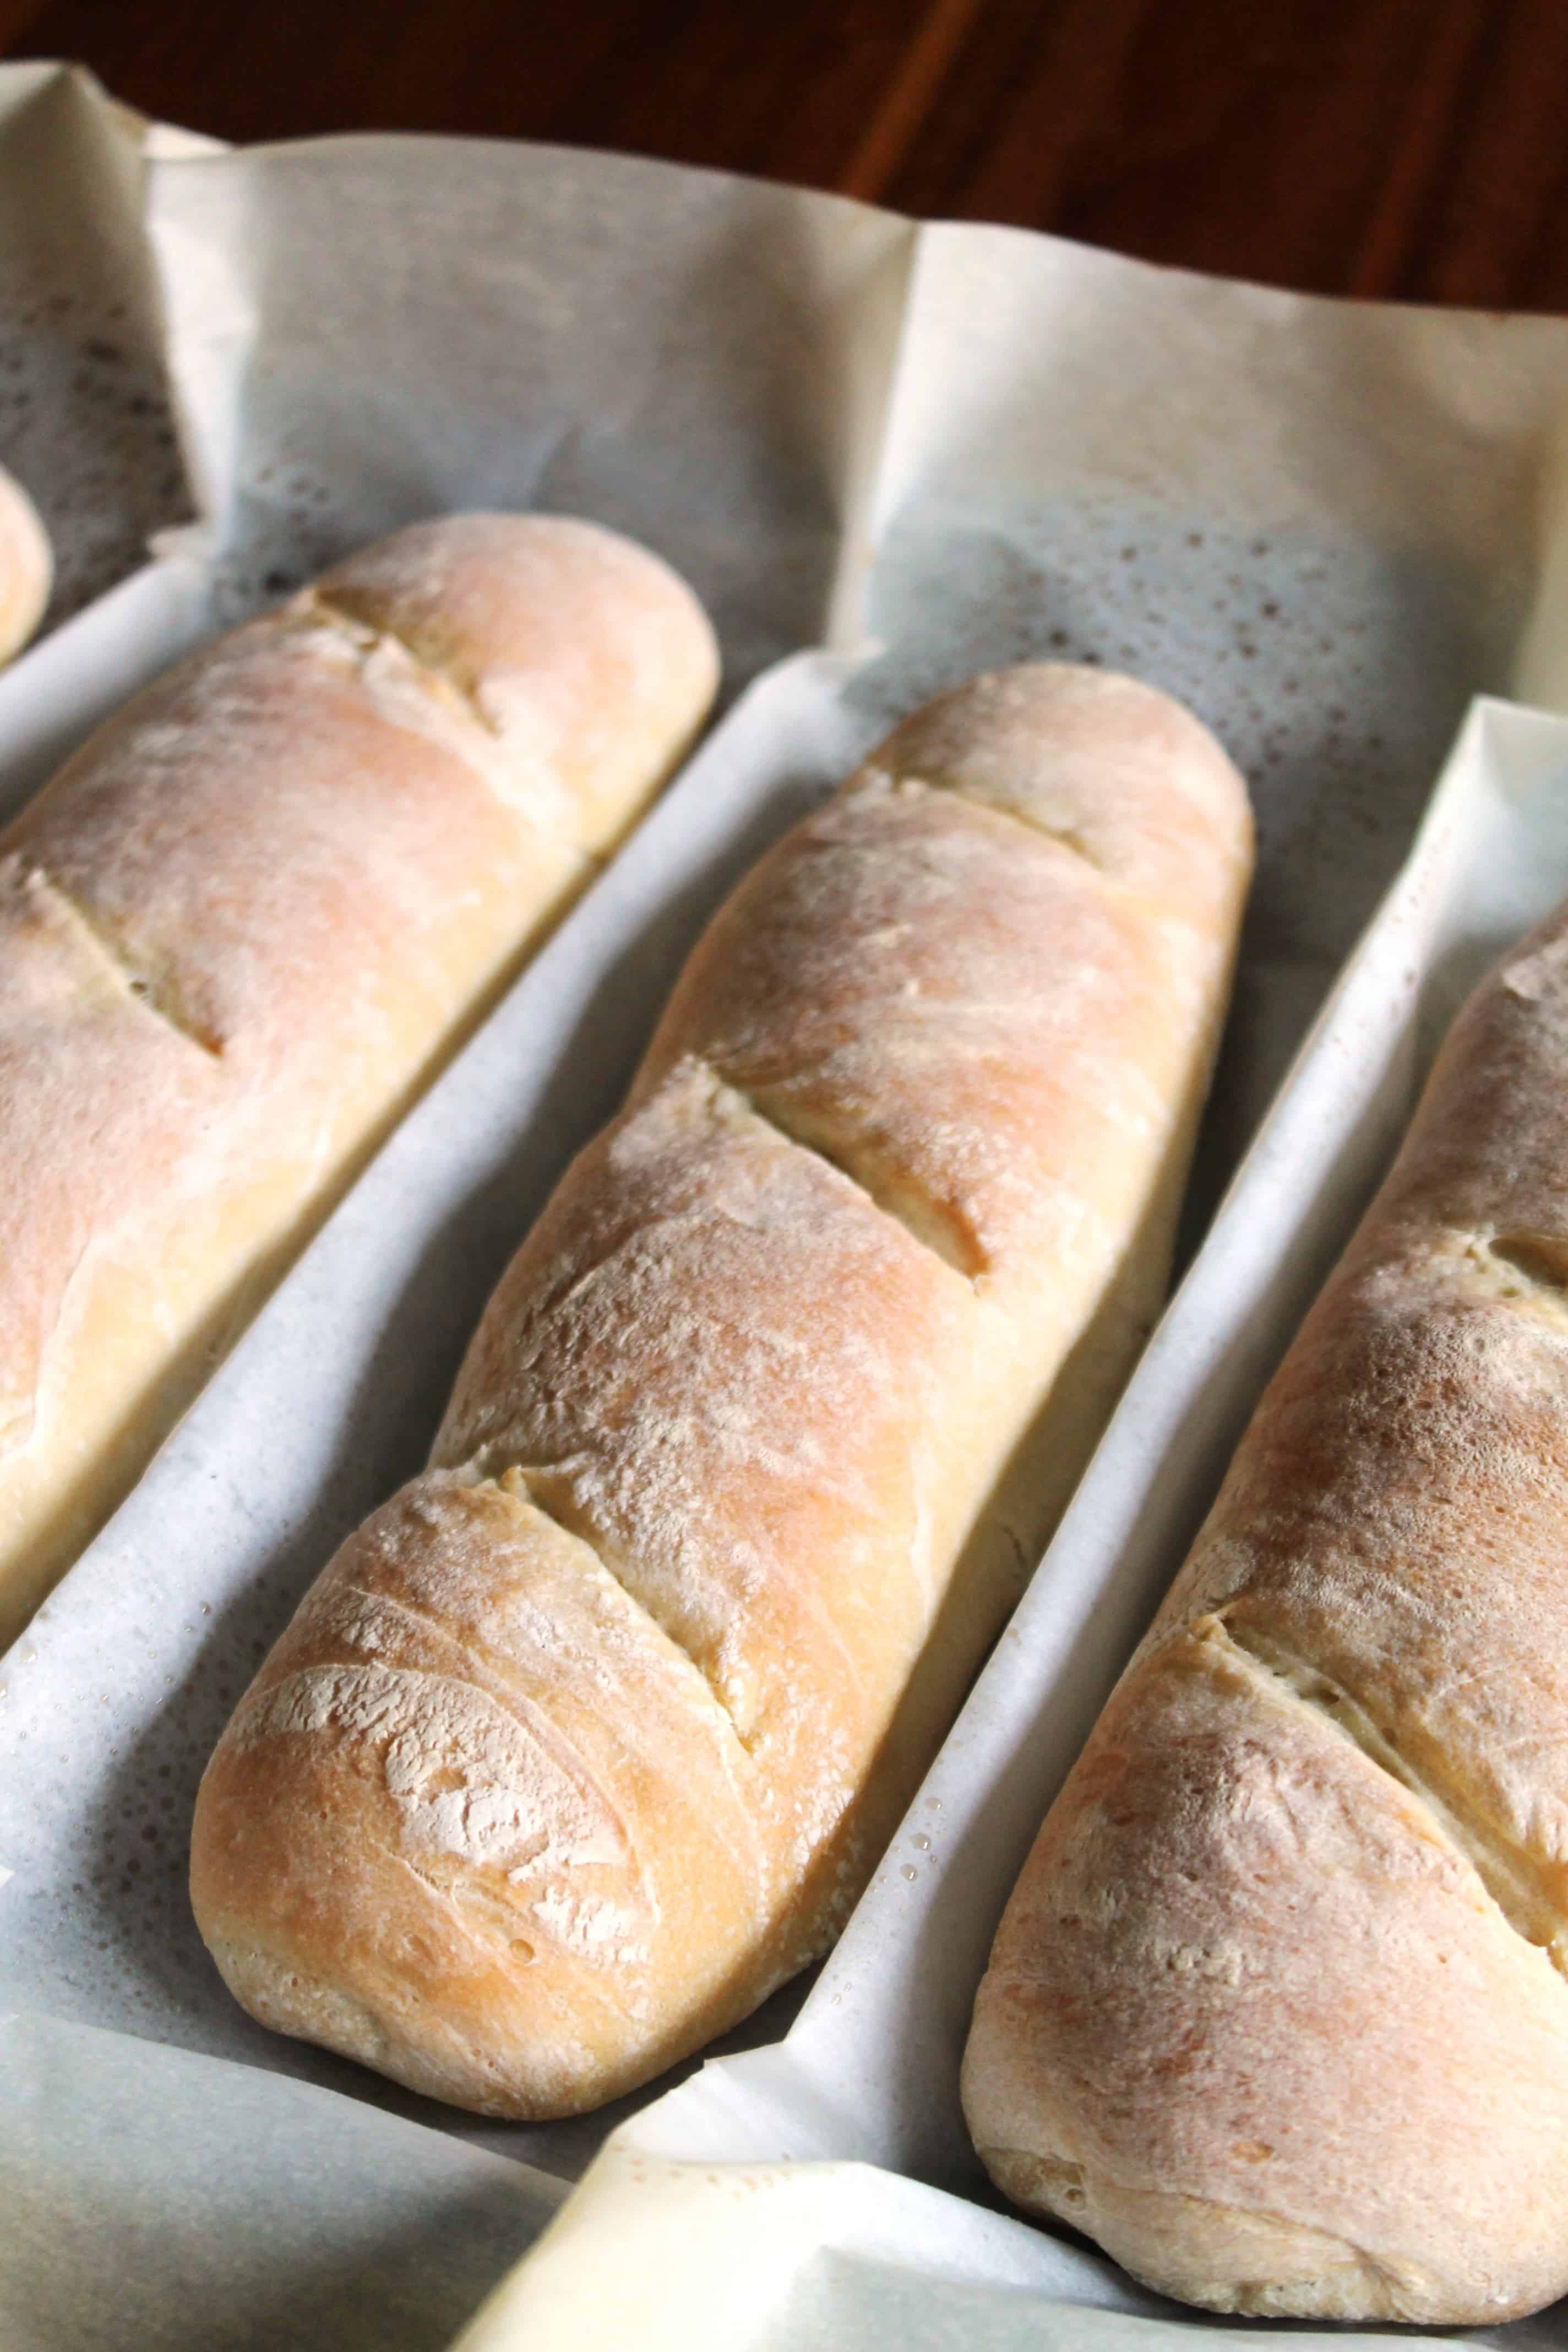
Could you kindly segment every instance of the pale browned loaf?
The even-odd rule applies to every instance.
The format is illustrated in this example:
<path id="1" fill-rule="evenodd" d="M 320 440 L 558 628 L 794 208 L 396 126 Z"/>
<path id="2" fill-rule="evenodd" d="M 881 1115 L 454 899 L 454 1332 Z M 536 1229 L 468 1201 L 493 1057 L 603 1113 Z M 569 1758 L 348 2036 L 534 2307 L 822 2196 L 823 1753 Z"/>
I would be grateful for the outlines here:
<path id="1" fill-rule="evenodd" d="M 979 2152 L 1009 2195 L 1089 2231 L 1140 2278 L 1194 2303 L 1247 2313 L 1479 2324 L 1528 2313 L 1568 2291 L 1568 908 L 1503 960 L 1453 1027 L 1397 1164 L 1264 1398 L 1195 1549 L 1047 1819 L 1000 1928 L 965 2059 L 964 2102 Z"/>
<path id="2" fill-rule="evenodd" d="M 53 554 L 43 523 L 26 492 L 9 472 L 0 467 L 0 666 L 10 660 L 26 646 L 39 623 L 48 601 L 53 577 Z"/>
<path id="3" fill-rule="evenodd" d="M 591 873 L 690 740 L 715 689 L 713 635 L 688 589 L 657 558 L 614 534 L 566 519 L 470 514 L 416 524 L 349 559 L 281 609 L 230 634 L 160 678 L 93 737 L 0 837 L 0 1646 L 116 1503 L 236 1328 L 432 1067 Z"/>
<path id="4" fill-rule="evenodd" d="M 776 845 L 719 914 L 685 970 L 622 1117 L 572 1165 L 485 1313 L 426 1472 L 348 1539 L 243 1699 L 205 1774 L 195 1824 L 191 1890 L 200 1927 L 231 1987 L 257 2016 L 470 2108 L 530 2117 L 578 2110 L 628 2088 L 736 2021 L 831 1940 L 1080 1467 L 1162 1296 L 1179 1192 L 1223 1011 L 1251 853 L 1241 780 L 1199 725 L 1159 693 L 1097 673 L 1042 665 L 971 682 L 907 720 L 836 796 Z"/>

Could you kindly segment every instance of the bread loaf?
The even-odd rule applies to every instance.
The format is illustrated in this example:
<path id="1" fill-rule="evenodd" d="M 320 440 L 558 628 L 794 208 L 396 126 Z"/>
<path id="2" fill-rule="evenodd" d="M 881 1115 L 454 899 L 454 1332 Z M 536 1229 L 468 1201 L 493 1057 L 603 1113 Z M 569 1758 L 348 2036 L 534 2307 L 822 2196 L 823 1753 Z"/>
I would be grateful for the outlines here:
<path id="1" fill-rule="evenodd" d="M 1568 908 L 1507 958 L 1472 999 L 1447 1038 L 1398 1161 L 1262 1401 L 1196 1547 L 1047 1820 L 999 1930 L 965 2058 L 964 2105 L 980 2154 L 1009 2196 L 1086 2231 L 1152 2285 L 1215 2310 L 1475 2326 L 1524 2314 L 1568 2291 Z"/>
<path id="2" fill-rule="evenodd" d="M 87 743 L 0 840 L 0 1640 L 14 1631 L 120 1498 L 223 1346 L 456 1038 L 584 880 L 693 736 L 717 680 L 713 636 L 689 592 L 660 562 L 622 539 L 576 520 L 472 515 L 418 524 L 342 563 L 282 609 L 232 633 L 156 681 Z"/>
<path id="3" fill-rule="evenodd" d="M 33 504 L 15 478 L 0 467 L 0 665 L 9 661 L 29 640 L 41 618 L 49 597 L 53 574 L 52 555 L 47 536 Z"/>
<path id="4" fill-rule="evenodd" d="M 830 1942 L 1078 1472 L 1160 1299 L 1178 1195 L 1226 991 L 1251 844 L 1244 787 L 1212 738 L 1166 698 L 1122 679 L 1048 665 L 978 680 L 907 720 L 837 796 L 777 845 L 718 915 L 684 971 L 622 1117 L 573 1164 L 488 1307 L 435 1445 L 433 1464 L 342 1546 L 261 1670 L 207 1769 L 195 1822 L 191 1893 L 202 1932 L 237 1996 L 264 2022 L 346 2053 L 417 2089 L 489 2114 L 538 2117 L 581 2110 L 639 2083 L 736 2021 Z"/>

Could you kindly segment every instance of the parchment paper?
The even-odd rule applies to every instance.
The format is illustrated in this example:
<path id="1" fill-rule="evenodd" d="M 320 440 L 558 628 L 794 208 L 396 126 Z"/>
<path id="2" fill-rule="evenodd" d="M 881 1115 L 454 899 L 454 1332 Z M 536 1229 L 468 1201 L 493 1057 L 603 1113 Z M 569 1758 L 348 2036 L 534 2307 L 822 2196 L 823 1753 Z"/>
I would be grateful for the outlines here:
<path id="1" fill-rule="evenodd" d="M 351 2344 L 360 2352 L 438 2348 L 562 2200 L 561 2183 L 444 2137 L 268 2074 L 45 2017 L 0 2017 L 0 2198 L 5 2254 L 0 2264 L 0 2341 L 11 2352 L 284 2352 L 284 2347 Z"/>
<path id="2" fill-rule="evenodd" d="M 21 481 L 39 509 L 53 551 L 56 581 L 41 628 L 47 631 L 141 566 L 151 533 L 190 518 L 193 507 L 178 455 L 165 378 L 155 274 L 141 225 L 141 166 L 132 126 L 87 77 L 41 63 L 0 70 L 0 462 Z"/>
<path id="3" fill-rule="evenodd" d="M 148 170 L 148 248 L 198 523 L 0 681 L 0 802 L 26 791 L 92 719 L 170 656 L 358 540 L 433 508 L 486 502 L 565 507 L 637 531 L 685 569 L 716 612 L 732 694 L 761 680 L 571 921 L 366 1174 L 0 1674 L 0 2003 L 269 2071 L 279 2098 L 345 2095 L 459 2133 L 469 2125 L 247 2022 L 227 2000 L 197 1946 L 184 1899 L 184 1838 L 198 1770 L 250 1669 L 347 1527 L 418 1464 L 483 1296 L 568 1154 L 613 1108 L 682 951 L 727 881 L 901 709 L 979 661 L 1039 652 L 1125 666 L 1185 694 L 1236 750 L 1255 787 L 1263 848 L 1238 995 L 1188 1221 L 1196 1237 L 1339 963 L 1399 862 L 1467 697 L 1518 684 L 1556 696 L 1568 554 L 1558 470 L 1568 326 L 1315 303 L 1156 271 L 1015 232 L 915 226 L 847 203 L 620 158 L 438 141 L 370 139 L 202 156 L 158 140 Z M 1105 1551 L 1032 1603 L 1078 1720 L 1138 1612 L 1093 1614 Z M 843 1947 L 873 2036 L 909 1957 L 885 1929 L 906 1859 Z M 866 2126 L 877 2158 L 959 2179 L 947 2121 L 904 2136 L 910 2085 L 891 2054 L 883 2107 Z M 479 2138 L 566 2175 L 583 2168 L 615 2115 L 537 2131 L 478 2128 Z M 1282 1342 L 1286 1315 L 1258 1267 L 1232 1402 Z M 944 1762 L 973 1797 L 982 1874 L 1003 1856 L 971 1723 Z M 57 97 L 50 167 L 80 155 L 79 124 Z M 174 2057 L 161 2096 L 171 2133 L 190 2095 Z M 799 1990 L 740 2038 L 774 2041 Z M 754 2058 L 735 2129 L 776 2057 Z M 847 2156 L 830 2095 L 823 2158 Z M 367 2173 L 361 2218 L 373 2231 L 380 2192 Z M 1011 2244 L 1048 2242 L 993 2215 Z M 822 639 L 837 653 L 769 666 Z"/>

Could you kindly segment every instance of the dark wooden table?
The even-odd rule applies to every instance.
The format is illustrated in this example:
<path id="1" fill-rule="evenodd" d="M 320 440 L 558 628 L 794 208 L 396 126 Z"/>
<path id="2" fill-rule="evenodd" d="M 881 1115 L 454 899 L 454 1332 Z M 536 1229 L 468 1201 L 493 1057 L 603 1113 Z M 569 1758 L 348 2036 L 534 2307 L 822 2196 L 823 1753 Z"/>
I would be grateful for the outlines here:
<path id="1" fill-rule="evenodd" d="M 1568 0 L 799 0 L 746 6 L 731 0 L 0 0 L 0 54 L 77 58 L 117 95 L 147 112 L 242 142 L 342 130 L 396 129 L 534 138 L 636 151 L 840 190 L 915 213 L 1025 223 L 1144 257 L 1310 289 L 1512 308 L 1568 310 Z"/>

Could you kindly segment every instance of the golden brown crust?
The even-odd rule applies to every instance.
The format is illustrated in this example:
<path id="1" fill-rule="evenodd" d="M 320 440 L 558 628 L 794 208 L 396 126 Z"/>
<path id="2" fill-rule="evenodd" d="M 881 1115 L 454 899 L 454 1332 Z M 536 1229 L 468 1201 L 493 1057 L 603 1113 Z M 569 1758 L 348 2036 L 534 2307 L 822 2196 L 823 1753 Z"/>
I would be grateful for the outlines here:
<path id="1" fill-rule="evenodd" d="M 751 1752 L 767 1759 L 766 1801 L 785 1812 L 840 1747 L 860 1760 L 882 1731 L 885 1694 L 908 1674 L 952 1536 L 933 1441 L 952 1390 L 965 1396 L 984 1375 L 976 1357 L 982 1326 L 970 1286 L 816 1154 L 795 1148 L 697 1063 L 687 1063 L 583 1154 L 508 1270 L 468 1352 L 433 1453 L 436 1464 L 518 1472 L 551 1515 L 580 1531 L 704 1675 Z M 854 1784 L 848 1758 L 845 1780 L 817 1794 L 836 1821 Z"/>
<path id="2" fill-rule="evenodd" d="M 511 1988 L 505 1952 L 516 1906 L 484 1857 L 444 1848 L 469 1909 L 492 1920 L 484 1981 L 424 1929 L 417 1955 L 402 1939 L 412 1832 L 398 1813 L 386 1712 L 335 1698 L 342 1676 L 412 1668 L 414 1637 L 401 1629 L 318 1654 L 312 1631 L 362 1580 L 363 1534 L 339 1553 L 219 1747 L 198 1803 L 192 1879 L 198 1920 L 232 1986 L 263 2017 L 465 2104 L 521 2116 L 595 2105 L 723 2029 L 829 1942 L 1081 1464 L 1165 1273 L 1176 1193 L 1219 1017 L 1250 847 L 1244 792 L 1214 744 L 1167 703 L 1123 680 L 1093 683 L 1108 766 L 1121 775 L 1146 732 L 1180 768 L 1170 794 L 1198 811 L 1162 885 L 1149 860 L 1136 888 L 983 799 L 888 768 L 898 746 L 1001 747 L 987 774 L 1047 790 L 1058 706 L 1077 759 L 1079 676 L 1048 667 L 962 689 L 903 728 L 835 801 L 784 840 L 721 912 L 694 953 L 622 1118 L 575 1160 L 495 1294 L 467 1357 L 427 1473 L 388 1510 L 397 1574 L 431 1578 L 433 1510 L 500 1486 L 527 1501 L 540 1548 L 572 1539 L 618 1593 L 676 1695 L 700 1691 L 730 1777 L 722 1807 L 711 1801 L 709 1749 L 654 1788 L 637 1761 L 646 1692 L 606 1688 L 592 1731 L 571 1696 L 584 1657 L 581 1612 L 528 1611 L 529 1642 L 563 1663 L 561 1705 L 541 1680 L 537 1699 L 627 1832 L 625 1851 L 584 1874 L 555 1825 L 565 1797 L 541 1783 L 528 1832 L 555 1858 L 535 1916 L 570 1923 L 584 1893 L 627 1920 L 623 1959 L 531 1930 L 526 1978 Z M 439 1580 L 445 1625 L 520 1608 L 511 1552 L 473 1548 Z M 490 1806 L 486 1760 L 428 1717 L 405 1740 L 462 1809 Z"/>
<path id="3" fill-rule="evenodd" d="M 224 1343 L 389 1124 L 684 748 L 715 683 L 711 634 L 685 589 L 650 555 L 589 526 L 543 518 L 470 516 L 416 527 L 327 575 L 344 598 L 359 578 L 403 580 L 421 620 L 437 589 L 468 583 L 486 624 L 465 637 L 475 696 L 503 680 L 496 714 L 482 719 L 400 642 L 384 596 L 381 632 L 323 612 L 313 593 L 224 638 L 161 678 L 92 738 L 0 839 L 0 1054 L 7 1109 L 0 1143 L 0 1640 L 16 1627 L 117 1499 Z"/>
<path id="4" fill-rule="evenodd" d="M 985 1296 L 1016 1301 L 1035 1286 L 1045 1197 L 1120 1230 L 1139 1139 L 1165 1128 L 1176 1048 L 1166 998 L 1178 961 L 1139 902 L 1100 885 L 1068 850 L 1006 818 L 919 783 L 869 778 L 797 827 L 737 892 L 691 961 L 652 1045 L 639 1085 L 647 1087 L 683 1054 L 699 1054 L 781 1129 L 840 1165 Z M 1095 1161 L 1103 1169 L 1106 1190 L 1084 1178 Z"/>
<path id="5" fill-rule="evenodd" d="M 332 566 L 298 603 L 302 616 L 324 615 L 406 655 L 428 688 L 443 687 L 455 709 L 476 722 L 497 749 L 490 772 L 503 796 L 537 827 L 598 856 L 613 845 L 647 797 L 650 745 L 662 747 L 665 764 L 688 743 L 717 685 L 717 656 L 710 630 L 694 599 L 668 568 L 632 543 L 593 525 L 564 518 L 531 517 L 525 530 L 512 516 L 478 514 L 415 524 Z"/>
<path id="6" fill-rule="evenodd" d="M 1568 909 L 1507 957 L 1453 1027 L 1395 1168 L 1265 1396 L 1195 1549 L 1043 1830 L 1000 1930 L 966 2061 L 966 2105 L 977 2142 L 1037 2207 L 1091 2228 L 1124 2263 L 1173 2293 L 1225 2309 L 1479 2324 L 1536 2308 L 1568 2288 L 1568 1787 L 1562 1734 L 1568 1697 Z"/>
<path id="7" fill-rule="evenodd" d="M 728 2004 L 742 2014 L 767 1987 L 728 1981 L 744 1962 L 759 1864 L 751 1760 L 700 1673 L 579 1541 L 531 1506 L 521 1486 L 431 1473 L 401 1492 L 346 1545 L 268 1662 L 209 1768 L 192 1895 L 225 1976 L 262 2021 L 327 2042 L 422 2090 L 499 2113 L 559 2114 L 578 2105 L 584 2076 L 605 2097 L 619 2088 L 626 2039 L 647 2036 L 654 1990 L 666 1996 L 660 2055 L 670 2063 L 697 2039 L 686 2021 Z M 427 1978 L 440 1980 L 440 2000 L 421 1997 Z"/>

